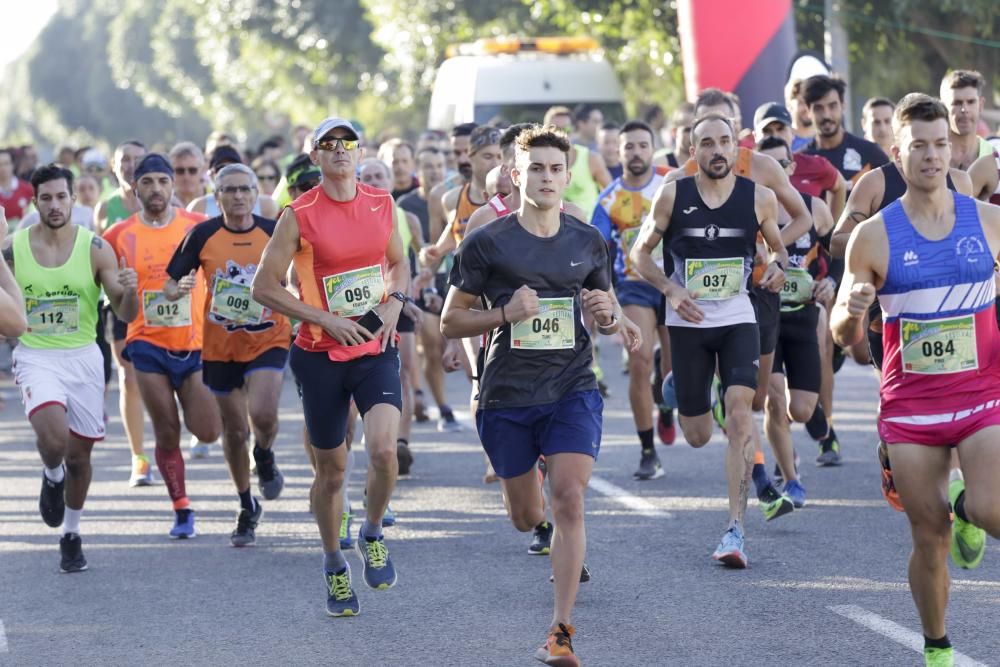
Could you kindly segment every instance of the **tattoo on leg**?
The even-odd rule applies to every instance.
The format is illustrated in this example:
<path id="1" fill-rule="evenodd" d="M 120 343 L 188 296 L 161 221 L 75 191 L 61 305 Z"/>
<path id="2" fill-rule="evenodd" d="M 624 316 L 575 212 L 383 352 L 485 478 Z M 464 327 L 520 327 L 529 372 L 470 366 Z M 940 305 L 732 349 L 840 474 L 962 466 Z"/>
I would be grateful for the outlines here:
<path id="1" fill-rule="evenodd" d="M 749 481 L 751 478 L 753 466 L 752 445 L 752 436 L 748 436 L 744 442 L 742 448 L 744 459 L 745 469 L 740 481 L 738 496 L 738 520 L 743 526 L 745 513 L 748 504 L 749 486 Z M 749 457 L 747 455 L 748 447 L 751 453 Z"/>

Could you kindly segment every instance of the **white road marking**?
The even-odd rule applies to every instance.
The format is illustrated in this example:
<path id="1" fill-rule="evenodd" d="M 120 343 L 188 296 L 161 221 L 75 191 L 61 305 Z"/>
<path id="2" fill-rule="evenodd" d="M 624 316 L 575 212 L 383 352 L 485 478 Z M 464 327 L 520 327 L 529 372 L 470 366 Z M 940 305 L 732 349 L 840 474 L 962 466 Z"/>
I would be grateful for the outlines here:
<path id="1" fill-rule="evenodd" d="M 854 605 L 837 605 L 827 607 L 835 613 L 851 620 L 918 653 L 923 655 L 924 640 L 922 634 L 910 630 L 892 621 Z M 954 666 L 959 667 L 986 667 L 988 666 L 955 650 L 954 655 Z"/>
<path id="2" fill-rule="evenodd" d="M 590 488 L 618 503 L 644 516 L 660 518 L 673 518 L 672 513 L 658 508 L 645 499 L 630 493 L 622 488 L 598 477 L 591 477 L 589 484 Z"/>
<path id="3" fill-rule="evenodd" d="M 4 653 L 8 652 L 8 644 L 3 622 L 0 619 L 0 653 Z"/>

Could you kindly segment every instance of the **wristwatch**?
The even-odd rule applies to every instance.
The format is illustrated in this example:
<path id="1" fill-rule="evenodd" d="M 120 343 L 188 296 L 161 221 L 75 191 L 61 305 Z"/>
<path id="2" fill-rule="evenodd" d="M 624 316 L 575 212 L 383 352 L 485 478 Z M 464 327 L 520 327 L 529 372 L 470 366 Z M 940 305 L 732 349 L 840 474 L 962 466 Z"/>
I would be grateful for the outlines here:
<path id="1" fill-rule="evenodd" d="M 609 329 L 615 326 L 619 321 L 616 313 L 612 313 L 612 319 L 610 323 L 606 325 L 602 325 L 598 324 L 598 329 L 601 330 Z"/>
<path id="2" fill-rule="evenodd" d="M 398 300 L 404 305 L 410 300 L 402 291 L 396 291 L 389 294 L 390 297 L 396 298 Z"/>

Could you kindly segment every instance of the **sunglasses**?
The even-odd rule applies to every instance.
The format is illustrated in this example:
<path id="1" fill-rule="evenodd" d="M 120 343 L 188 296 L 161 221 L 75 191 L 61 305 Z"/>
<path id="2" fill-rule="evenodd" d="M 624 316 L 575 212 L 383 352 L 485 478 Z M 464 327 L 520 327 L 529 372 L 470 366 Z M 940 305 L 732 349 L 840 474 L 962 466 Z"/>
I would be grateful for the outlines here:
<path id="1" fill-rule="evenodd" d="M 792 160 L 790 159 L 779 159 L 778 161 L 779 165 L 783 168 L 787 168 L 788 167 L 792 164 Z"/>
<path id="2" fill-rule="evenodd" d="M 219 192 L 223 194 L 234 194 L 239 193 L 244 194 L 248 194 L 256 188 L 252 187 L 254 186 L 240 185 L 238 186 L 225 186 L 219 189 Z"/>
<path id="3" fill-rule="evenodd" d="M 361 141 L 341 138 L 336 138 L 334 139 L 321 141 L 316 143 L 316 148 L 323 151 L 334 151 L 339 142 L 343 149 L 349 151 L 357 149 Z"/>
<path id="4" fill-rule="evenodd" d="M 192 176 L 197 175 L 200 169 L 197 167 L 178 167 L 174 169 L 175 175 L 183 175 L 187 174 Z"/>

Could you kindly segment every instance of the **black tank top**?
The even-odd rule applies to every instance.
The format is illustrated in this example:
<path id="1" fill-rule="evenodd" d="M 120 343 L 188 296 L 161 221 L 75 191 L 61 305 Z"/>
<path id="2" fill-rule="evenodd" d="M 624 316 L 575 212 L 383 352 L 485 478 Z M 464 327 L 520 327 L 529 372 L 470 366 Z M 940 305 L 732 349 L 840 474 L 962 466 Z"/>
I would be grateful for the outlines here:
<path id="1" fill-rule="evenodd" d="M 739 257 L 744 259 L 744 286 L 748 290 L 756 248 L 756 236 L 760 228 L 755 209 L 755 182 L 746 178 L 735 175 L 735 184 L 729 197 L 719 208 L 711 209 L 705 204 L 697 188 L 696 177 L 686 177 L 676 181 L 676 195 L 664 244 L 665 255 L 669 254 L 675 271 L 684 271 L 686 259 L 715 259 Z M 679 276 L 681 284 L 684 284 L 683 276 Z"/>
<path id="2" fill-rule="evenodd" d="M 883 172 L 884 186 L 884 190 L 883 197 L 876 211 L 880 211 L 903 196 L 907 188 L 906 183 L 894 162 L 890 162 L 878 168 Z M 956 189 L 949 172 L 946 176 L 948 189 L 955 191 Z"/>
<path id="3" fill-rule="evenodd" d="M 814 223 L 808 231 L 786 247 L 789 258 L 789 267 L 806 268 L 814 279 L 821 279 L 827 275 L 829 267 L 825 252 L 822 247 L 818 233 Z M 800 193 L 808 211 L 812 214 L 813 197 L 804 193 Z"/>

